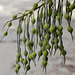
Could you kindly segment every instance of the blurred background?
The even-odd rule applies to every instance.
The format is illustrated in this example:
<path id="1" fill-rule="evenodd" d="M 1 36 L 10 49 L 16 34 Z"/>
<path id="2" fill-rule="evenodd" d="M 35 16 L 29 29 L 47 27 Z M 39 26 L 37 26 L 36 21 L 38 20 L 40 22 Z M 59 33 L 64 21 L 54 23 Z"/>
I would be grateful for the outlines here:
<path id="1" fill-rule="evenodd" d="M 66 20 L 63 19 L 63 24 L 62 24 L 64 28 L 63 33 L 64 31 L 63 36 L 63 41 L 65 49 L 67 52 L 66 59 L 66 63 L 64 66 L 63 61 L 63 57 L 61 56 L 60 58 L 60 54 L 58 50 L 56 54 L 57 55 L 50 57 L 49 55 L 49 59 L 47 69 L 47 75 L 75 75 L 75 9 L 73 12 L 71 25 L 74 29 L 73 34 L 74 38 L 73 42 L 70 35 L 67 31 L 67 27 L 68 27 Z M 13 25 L 9 30 L 9 35 L 2 40 L 2 42 L 0 42 L 0 75 L 16 75 L 14 71 L 15 64 L 16 50 L 17 47 L 16 42 L 16 29 L 18 21 L 14 21 L 13 24 Z M 2 30 L 1 30 L 4 24 L 12 18 L 12 15 L 17 14 L 19 12 L 24 12 L 24 11 L 32 8 L 33 2 L 36 2 L 36 0 L 0 0 L 0 40 L 1 38 L 4 30 L 5 32 L 6 28 L 6 27 Z M 41 59 L 38 63 L 37 61 L 36 59 L 37 64 L 36 68 L 32 62 L 32 67 L 30 71 L 26 74 L 29 75 L 45 75 L 44 71 L 43 73 L 42 70 L 41 64 L 42 62 Z M 21 72 L 21 75 L 24 75 L 24 72 Z M 73 0 L 68 0 L 71 2 L 73 2 Z M 64 8 L 64 12 L 65 14 L 65 10 Z M 23 46 L 23 44 L 20 45 Z"/>

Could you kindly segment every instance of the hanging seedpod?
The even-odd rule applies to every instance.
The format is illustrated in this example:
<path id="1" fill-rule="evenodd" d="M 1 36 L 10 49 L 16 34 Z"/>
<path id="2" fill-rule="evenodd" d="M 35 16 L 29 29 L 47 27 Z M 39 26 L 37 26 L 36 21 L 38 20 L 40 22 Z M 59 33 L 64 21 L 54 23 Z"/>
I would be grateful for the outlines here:
<path id="1" fill-rule="evenodd" d="M 3 36 L 0 41 L 6 36 L 8 35 L 8 31 L 11 26 L 13 25 L 12 21 L 19 19 L 19 23 L 17 27 L 17 51 L 15 60 L 16 66 L 14 69 L 14 71 L 15 71 L 17 75 L 20 75 L 20 71 L 22 67 L 20 66 L 23 66 L 25 75 L 26 75 L 29 70 L 30 70 L 32 66 L 31 63 L 32 60 L 34 64 L 36 67 L 36 59 L 37 59 L 36 57 L 38 56 L 38 62 L 40 58 L 42 58 L 42 62 L 41 64 L 46 74 L 46 70 L 48 62 L 48 56 L 50 53 L 50 56 L 55 55 L 58 49 L 60 52 L 60 56 L 61 54 L 64 58 L 64 65 L 66 60 L 66 58 L 65 57 L 67 53 L 64 47 L 63 40 L 63 36 L 62 38 L 63 32 L 63 30 L 64 28 L 62 23 L 63 15 L 68 24 L 67 30 L 71 35 L 73 41 L 73 29 L 75 29 L 71 26 L 72 14 L 72 13 L 75 8 L 75 0 L 74 0 L 72 4 L 69 0 L 66 0 L 65 7 L 66 5 L 66 12 L 64 16 L 63 11 L 64 3 L 63 5 L 64 0 L 40 0 L 36 3 L 33 3 L 33 5 L 32 9 L 27 10 L 23 13 L 19 13 L 15 15 L 12 16 L 12 20 L 11 20 L 7 22 L 6 23 L 3 27 L 4 28 L 7 24 L 7 29 L 3 34 Z M 21 40 L 22 41 L 24 48 L 22 52 L 21 45 L 20 46 L 21 42 Z M 22 27 L 23 21 L 24 23 L 24 27 Z M 22 40 L 21 38 L 21 34 L 23 34 L 22 36 Z M 37 16 L 36 14 L 37 11 Z M 21 16 L 18 15 L 20 14 Z"/>

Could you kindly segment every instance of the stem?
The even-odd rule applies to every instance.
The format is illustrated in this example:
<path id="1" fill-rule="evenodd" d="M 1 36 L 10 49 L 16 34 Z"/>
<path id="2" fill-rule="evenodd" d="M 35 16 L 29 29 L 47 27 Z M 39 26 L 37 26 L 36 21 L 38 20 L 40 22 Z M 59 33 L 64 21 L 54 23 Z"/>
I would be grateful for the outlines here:
<path id="1" fill-rule="evenodd" d="M 10 22 L 11 22 L 20 18 L 28 15 L 29 14 L 31 14 L 29 12 L 25 13 L 24 11 L 24 14 L 22 16 L 18 17 L 15 19 L 10 20 L 5 23 L 2 28 L 3 29 L 9 21 Z M 34 11 L 46 4 L 46 2 L 44 1 L 45 2 L 40 5 L 35 9 L 31 9 L 31 11 Z M 27 9 L 26 11 L 28 11 Z M 48 0 L 48 2 L 49 2 L 49 1 Z"/>

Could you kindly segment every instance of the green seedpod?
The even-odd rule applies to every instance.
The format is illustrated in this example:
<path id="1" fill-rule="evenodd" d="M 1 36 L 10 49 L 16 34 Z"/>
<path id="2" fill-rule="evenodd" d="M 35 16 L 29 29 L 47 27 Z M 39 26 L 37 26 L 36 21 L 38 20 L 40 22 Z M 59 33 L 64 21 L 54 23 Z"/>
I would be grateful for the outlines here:
<path id="1" fill-rule="evenodd" d="M 30 64 L 26 65 L 26 68 L 25 66 L 26 71 L 30 70 L 30 65 L 28 65 Z"/>
<path id="2" fill-rule="evenodd" d="M 33 8 L 36 9 L 38 5 L 37 3 L 33 3 Z"/>
<path id="3" fill-rule="evenodd" d="M 57 30 L 56 33 L 59 37 L 61 33 L 62 36 L 63 32 L 58 30 Z"/>
<path id="4" fill-rule="evenodd" d="M 8 34 L 7 30 L 6 32 L 3 33 L 4 36 L 7 36 Z"/>
<path id="5" fill-rule="evenodd" d="M 58 38 L 54 38 L 54 43 L 57 43 L 55 44 L 59 43 L 59 39 Z"/>
<path id="6" fill-rule="evenodd" d="M 23 21 L 24 20 L 24 16 L 21 16 L 20 19 L 20 21 Z"/>
<path id="7" fill-rule="evenodd" d="M 43 47 L 42 45 L 41 50 L 44 51 L 45 49 L 44 45 Z"/>
<path id="8" fill-rule="evenodd" d="M 60 15 L 57 15 L 57 19 L 59 23 L 60 20 Z"/>
<path id="9" fill-rule="evenodd" d="M 41 19 L 43 15 L 41 12 L 39 15 L 39 19 Z"/>
<path id="10" fill-rule="evenodd" d="M 75 7 L 75 4 L 71 4 L 70 7 L 71 12 Z"/>
<path id="11" fill-rule="evenodd" d="M 36 53 L 35 52 L 31 52 L 33 53 L 31 54 L 34 59 L 36 57 Z"/>
<path id="12" fill-rule="evenodd" d="M 16 55 L 17 58 L 19 59 L 21 56 L 22 55 L 18 52 Z"/>
<path id="13" fill-rule="evenodd" d="M 33 47 L 34 44 L 33 41 L 30 41 L 30 47 Z"/>
<path id="14" fill-rule="evenodd" d="M 10 22 L 8 22 L 7 26 L 8 24 L 8 27 L 12 26 L 12 23 Z"/>
<path id="15" fill-rule="evenodd" d="M 67 3 L 67 7 L 69 7 L 71 3 L 70 3 L 68 0 L 66 4 L 65 2 L 65 6 Z"/>
<path id="16" fill-rule="evenodd" d="M 20 35 L 22 32 L 22 27 L 19 27 L 18 32 Z"/>
<path id="17" fill-rule="evenodd" d="M 44 60 L 48 61 L 48 57 L 45 57 L 44 55 L 43 60 L 44 62 Z"/>
<path id="18" fill-rule="evenodd" d="M 49 28 L 49 24 L 45 23 L 44 27 L 47 31 Z"/>
<path id="19" fill-rule="evenodd" d="M 32 14 L 33 10 L 28 10 L 28 13 L 31 14 Z"/>
<path id="20" fill-rule="evenodd" d="M 45 39 L 48 40 L 52 37 L 47 33 L 45 36 Z"/>
<path id="21" fill-rule="evenodd" d="M 27 65 L 28 62 L 27 59 L 24 59 L 23 62 L 24 65 Z"/>
<path id="22" fill-rule="evenodd" d="M 51 40 L 51 44 L 54 45 L 55 44 L 54 40 Z"/>
<path id="23" fill-rule="evenodd" d="M 16 19 L 17 17 L 17 15 L 13 15 L 12 18 L 12 19 Z"/>
<path id="24" fill-rule="evenodd" d="M 31 50 L 31 54 L 33 51 L 34 50 Z"/>
<path id="25" fill-rule="evenodd" d="M 61 50 L 61 54 L 64 56 L 68 53 L 64 50 Z"/>
<path id="26" fill-rule="evenodd" d="M 28 54 L 28 53 L 25 49 L 24 54 L 25 58 Z"/>
<path id="27" fill-rule="evenodd" d="M 52 33 L 50 31 L 49 28 L 47 33 L 50 34 Z"/>
<path id="28" fill-rule="evenodd" d="M 18 59 L 16 58 L 15 57 L 15 62 L 18 63 Z"/>
<path id="29" fill-rule="evenodd" d="M 39 32 L 38 29 L 39 28 L 36 28 L 36 32 L 37 36 Z"/>
<path id="30" fill-rule="evenodd" d="M 70 25 L 67 29 L 68 32 L 72 33 L 73 31 L 73 29 Z"/>
<path id="31" fill-rule="evenodd" d="M 69 8 L 67 8 L 67 12 L 70 13 L 71 11 L 71 9 Z"/>
<path id="32" fill-rule="evenodd" d="M 17 74 L 18 72 L 18 71 L 16 67 L 15 66 L 14 70 Z"/>
<path id="33" fill-rule="evenodd" d="M 20 62 L 23 63 L 24 59 L 25 58 L 20 57 Z"/>
<path id="34" fill-rule="evenodd" d="M 53 33 L 54 31 L 55 30 L 53 26 L 50 27 L 50 32 Z"/>
<path id="35" fill-rule="evenodd" d="M 32 61 L 33 57 L 32 54 L 29 54 L 29 57 Z"/>
<path id="36" fill-rule="evenodd" d="M 60 31 L 64 30 L 63 29 L 63 28 L 60 24 L 58 27 L 59 32 Z"/>
<path id="37" fill-rule="evenodd" d="M 46 58 L 48 55 L 48 51 L 46 49 L 43 53 L 43 54 Z"/>
<path id="38" fill-rule="evenodd" d="M 47 40 L 44 40 L 43 43 L 44 47 L 45 46 L 48 44 Z"/>
<path id="39" fill-rule="evenodd" d="M 16 64 L 17 71 L 18 70 L 19 70 L 21 66 L 19 65 L 21 64 Z"/>
<path id="40" fill-rule="evenodd" d="M 33 25 L 36 21 L 34 17 L 31 18 L 31 22 Z"/>
<path id="41" fill-rule="evenodd" d="M 54 49 L 57 50 L 58 48 L 58 44 L 54 44 Z"/>
<path id="42" fill-rule="evenodd" d="M 41 55 L 42 57 L 43 52 L 42 54 L 42 50 L 41 49 L 38 53 L 39 58 Z"/>
<path id="43" fill-rule="evenodd" d="M 47 63 L 47 61 L 45 60 L 42 61 L 42 66 L 45 67 L 46 67 Z"/>
<path id="44" fill-rule="evenodd" d="M 50 50 L 51 46 L 50 44 L 47 44 L 46 49 Z"/>
<path id="45" fill-rule="evenodd" d="M 40 39 L 39 41 L 39 45 L 41 48 L 42 44 L 42 41 Z"/>
<path id="46" fill-rule="evenodd" d="M 64 49 L 64 46 L 62 45 L 60 45 L 58 46 L 59 50 L 60 50 Z"/>
<path id="47" fill-rule="evenodd" d="M 26 46 L 30 46 L 30 41 L 28 39 L 26 42 Z"/>
<path id="48" fill-rule="evenodd" d="M 31 61 L 30 57 L 29 59 L 29 54 L 27 57 L 28 62 L 29 61 Z"/>
<path id="49" fill-rule="evenodd" d="M 66 20 L 69 20 L 69 14 L 66 13 L 65 16 L 64 16 Z"/>
<path id="50" fill-rule="evenodd" d="M 33 33 L 34 35 L 36 31 L 35 28 L 31 28 L 32 35 Z"/>
<path id="51" fill-rule="evenodd" d="M 50 15 L 52 15 L 52 7 L 50 10 Z"/>
<path id="52" fill-rule="evenodd" d="M 27 39 L 25 38 L 27 37 L 23 37 L 22 40 L 24 43 L 25 43 Z"/>
<path id="53" fill-rule="evenodd" d="M 58 30 L 57 29 L 57 26 L 55 25 L 53 25 L 54 31 Z"/>

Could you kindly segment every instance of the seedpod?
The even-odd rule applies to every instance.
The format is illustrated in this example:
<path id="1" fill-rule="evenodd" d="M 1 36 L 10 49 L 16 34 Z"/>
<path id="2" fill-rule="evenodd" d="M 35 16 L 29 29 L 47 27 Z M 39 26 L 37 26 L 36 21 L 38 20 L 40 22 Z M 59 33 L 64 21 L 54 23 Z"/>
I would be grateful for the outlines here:
<path id="1" fill-rule="evenodd" d="M 33 8 L 36 9 L 38 5 L 37 3 L 33 3 Z"/>
<path id="2" fill-rule="evenodd" d="M 33 25 L 36 21 L 34 17 L 31 18 L 31 22 Z"/>
<path id="3" fill-rule="evenodd" d="M 44 27 L 47 31 L 49 29 L 49 25 L 46 23 L 45 23 Z"/>
<path id="4" fill-rule="evenodd" d="M 11 22 L 8 22 L 8 27 L 9 27 L 13 24 Z"/>
<path id="5" fill-rule="evenodd" d="M 28 12 L 29 14 L 33 14 L 31 13 L 34 11 L 30 10 Z"/>
<path id="6" fill-rule="evenodd" d="M 22 27 L 19 27 L 18 32 L 20 35 L 22 32 Z"/>
<path id="7" fill-rule="evenodd" d="M 68 6 L 66 7 L 69 7 L 71 3 L 68 1 L 66 1 L 68 2 L 64 4 Z"/>
<path id="8" fill-rule="evenodd" d="M 25 49 L 24 54 L 25 58 L 28 54 L 28 53 Z"/>
<path id="9" fill-rule="evenodd" d="M 48 61 L 48 57 L 45 57 L 44 55 L 43 60 L 44 62 L 44 60 Z"/>
<path id="10" fill-rule="evenodd" d="M 43 45 L 41 48 L 42 51 L 45 51 L 45 47 Z"/>
<path id="11" fill-rule="evenodd" d="M 27 59 L 24 59 L 23 62 L 24 65 L 27 65 L 28 62 Z"/>
<path id="12" fill-rule="evenodd" d="M 19 70 L 21 66 L 19 65 L 21 64 L 16 64 L 17 71 L 18 70 Z"/>
<path id="13" fill-rule="evenodd" d="M 18 72 L 18 70 L 15 66 L 14 70 L 17 74 Z"/>
<path id="14" fill-rule="evenodd" d="M 29 46 L 30 45 L 30 41 L 28 39 L 26 42 L 26 46 Z"/>
<path id="15" fill-rule="evenodd" d="M 28 54 L 27 59 L 30 63 L 31 59 L 28 57 L 30 56 Z"/>
<path id="16" fill-rule="evenodd" d="M 48 44 L 47 40 L 44 40 L 43 43 L 44 47 L 45 46 Z"/>
<path id="17" fill-rule="evenodd" d="M 38 36 L 38 32 L 39 32 L 37 27 L 36 29 L 36 33 Z"/>
<path id="18" fill-rule="evenodd" d="M 75 7 L 75 4 L 71 4 L 70 7 L 71 12 Z"/>
<path id="19" fill-rule="evenodd" d="M 53 33 L 54 31 L 55 30 L 53 26 L 50 27 L 50 32 Z"/>
<path id="20" fill-rule="evenodd" d="M 47 61 L 45 60 L 42 61 L 42 66 L 45 67 L 46 67 L 47 63 Z"/>
<path id="21" fill-rule="evenodd" d="M 64 30 L 63 29 L 63 28 L 60 24 L 58 27 L 59 32 L 60 31 Z"/>
<path id="22" fill-rule="evenodd" d="M 29 57 L 32 61 L 33 57 L 32 54 L 29 54 Z"/>
<path id="23" fill-rule="evenodd" d="M 60 15 L 57 15 L 57 19 L 59 23 L 60 20 Z"/>
<path id="24" fill-rule="evenodd" d="M 35 52 L 31 52 L 33 53 L 31 54 L 34 59 L 36 57 L 36 53 Z"/>
<path id="25" fill-rule="evenodd" d="M 48 40 L 52 37 L 48 34 L 46 34 L 45 37 L 46 40 Z"/>
<path id="26" fill-rule="evenodd" d="M 39 58 L 41 55 L 42 57 L 43 52 L 42 54 L 42 50 L 41 49 L 38 53 Z"/>
<path id="27" fill-rule="evenodd" d="M 71 9 L 69 8 L 67 8 L 67 13 L 70 13 L 71 11 Z"/>
<path id="28" fill-rule="evenodd" d="M 22 40 L 24 43 L 25 43 L 27 39 L 25 38 L 27 37 L 23 37 Z"/>
<path id="29" fill-rule="evenodd" d="M 50 50 L 51 46 L 50 44 L 47 44 L 46 49 Z"/>
<path id="30" fill-rule="evenodd" d="M 68 32 L 72 33 L 73 31 L 73 29 L 70 25 L 67 29 Z"/>
<path id="31" fill-rule="evenodd" d="M 58 38 L 54 38 L 54 43 L 57 43 L 55 44 L 59 43 L 59 39 Z"/>
<path id="32" fill-rule="evenodd" d="M 21 54 L 19 53 L 17 53 L 16 57 L 19 59 L 21 56 Z"/>
<path id="33" fill-rule="evenodd" d="M 30 64 L 26 65 L 26 68 L 25 66 L 26 71 L 30 70 L 30 65 L 28 65 Z"/>
<path id="34" fill-rule="evenodd" d="M 36 30 L 33 28 L 31 28 L 32 35 L 33 34 L 35 34 Z"/>
<path id="35" fill-rule="evenodd" d="M 17 17 L 17 15 L 13 15 L 12 18 L 12 19 L 16 19 Z"/>
<path id="36" fill-rule="evenodd" d="M 39 45 L 41 48 L 42 44 L 42 41 L 40 39 L 39 41 Z"/>
<path id="37" fill-rule="evenodd" d="M 66 20 L 69 20 L 69 14 L 66 13 L 65 16 L 64 16 Z"/>
<path id="38" fill-rule="evenodd" d="M 18 59 L 16 58 L 15 57 L 15 62 L 18 63 Z"/>
<path id="39" fill-rule="evenodd" d="M 2 34 L 5 36 L 7 36 L 8 32 L 7 31 Z"/>
<path id="40" fill-rule="evenodd" d="M 23 63 L 24 60 L 21 56 L 20 58 L 20 62 Z"/>
<path id="41" fill-rule="evenodd" d="M 61 54 L 64 56 L 68 53 L 64 50 L 61 50 Z"/>
<path id="42" fill-rule="evenodd" d="M 46 58 L 48 55 L 48 51 L 46 49 L 43 53 L 43 54 Z"/>
<path id="43" fill-rule="evenodd" d="M 54 40 L 51 40 L 51 44 L 54 45 L 55 44 Z"/>

